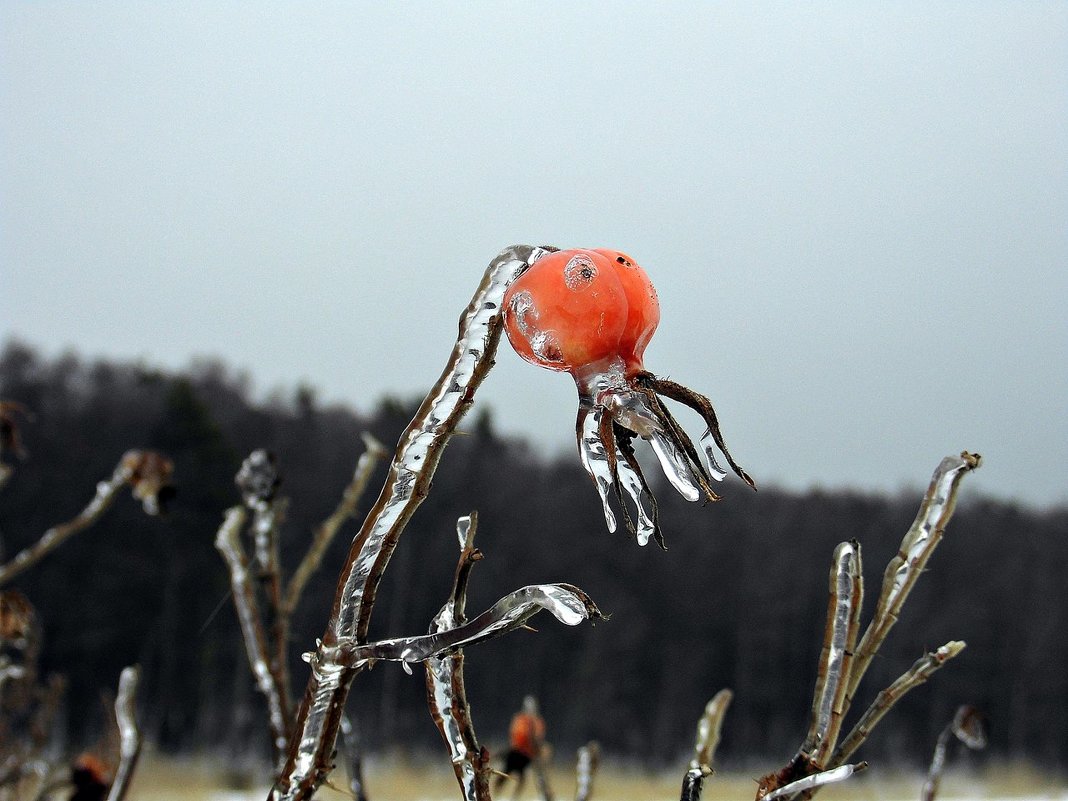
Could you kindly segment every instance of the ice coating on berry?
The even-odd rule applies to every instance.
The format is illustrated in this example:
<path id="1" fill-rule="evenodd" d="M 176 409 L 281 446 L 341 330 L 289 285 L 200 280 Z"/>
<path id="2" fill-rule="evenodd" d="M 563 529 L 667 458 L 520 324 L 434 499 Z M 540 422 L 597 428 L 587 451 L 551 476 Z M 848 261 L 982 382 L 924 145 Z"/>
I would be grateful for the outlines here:
<path id="1" fill-rule="evenodd" d="M 646 272 L 627 254 L 610 249 L 575 249 L 549 253 L 514 278 L 502 301 L 503 324 L 510 343 L 522 359 L 551 370 L 568 372 L 577 384 L 579 409 L 576 431 L 582 463 L 595 485 L 608 529 L 614 531 L 621 520 L 642 546 L 652 539 L 665 548 L 656 500 L 645 478 L 634 447 L 637 442 L 647 442 L 670 484 L 685 500 L 720 500 L 710 484 L 724 479 L 726 472 L 717 461 L 716 448 L 724 455 L 728 466 L 751 487 L 756 485 L 728 453 L 710 399 L 670 379 L 660 378 L 644 369 L 644 352 L 659 323 L 660 315 L 658 296 Z M 707 427 L 697 447 L 662 399 L 681 404 L 700 415 Z"/>
<path id="2" fill-rule="evenodd" d="M 596 278 L 598 271 L 592 260 L 587 254 L 579 253 L 572 257 L 564 267 L 564 280 L 567 287 L 573 291 L 577 291 L 590 284 Z"/>

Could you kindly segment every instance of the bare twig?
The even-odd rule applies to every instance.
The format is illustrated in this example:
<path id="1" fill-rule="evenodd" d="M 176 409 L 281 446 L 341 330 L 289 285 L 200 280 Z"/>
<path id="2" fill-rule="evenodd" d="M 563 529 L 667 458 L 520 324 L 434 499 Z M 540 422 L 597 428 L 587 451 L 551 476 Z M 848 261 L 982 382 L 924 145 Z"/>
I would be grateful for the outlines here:
<path id="1" fill-rule="evenodd" d="M 247 657 L 259 690 L 268 700 L 268 715 L 272 738 L 272 748 L 276 763 L 285 752 L 288 741 L 288 731 L 279 677 L 272 669 L 267 639 L 249 570 L 249 561 L 240 542 L 240 533 L 246 518 L 245 508 L 236 505 L 228 510 L 216 536 L 215 545 L 226 563 L 230 576 L 232 594 L 246 648 Z"/>
<path id="2" fill-rule="evenodd" d="M 115 716 L 119 731 L 120 759 L 116 774 L 107 797 L 107 801 L 123 801 L 140 754 L 142 739 L 135 715 L 136 697 L 140 674 L 139 667 L 131 666 L 124 669 L 121 674 L 115 704 Z"/>
<path id="3" fill-rule="evenodd" d="M 364 492 L 376 465 L 387 453 L 383 445 L 369 433 L 364 433 L 362 437 L 365 447 L 364 453 L 360 456 L 352 478 L 335 510 L 320 524 L 308 549 L 288 584 L 283 607 L 288 615 L 294 611 L 309 579 L 318 568 L 327 549 L 342 525 L 355 513 L 356 505 Z"/>
<path id="4" fill-rule="evenodd" d="M 960 641 L 951 641 L 916 661 L 909 670 L 879 694 L 873 703 L 857 723 L 831 758 L 831 765 L 842 765 L 866 739 L 874 727 L 882 718 L 907 692 L 923 683 L 948 660 L 958 655 L 965 647 L 965 643 Z"/>
<path id="5" fill-rule="evenodd" d="M 99 482 L 94 497 L 78 515 L 69 521 L 52 527 L 45 532 L 37 542 L 18 553 L 11 561 L 0 567 L 0 587 L 35 564 L 76 534 L 86 529 L 98 520 L 111 505 L 119 492 L 128 482 L 132 473 L 130 469 L 120 462 L 109 479 Z"/>
<path id="6" fill-rule="evenodd" d="M 122 458 L 109 479 L 99 482 L 93 499 L 76 517 L 67 522 L 54 526 L 46 531 L 39 540 L 19 553 L 8 563 L 0 567 L 0 586 L 5 584 L 35 564 L 71 537 L 93 525 L 109 508 L 120 490 L 129 483 L 135 496 L 142 501 L 146 512 L 155 515 L 160 509 L 160 493 L 169 490 L 169 481 L 173 466 L 167 458 L 150 451 L 128 451 Z"/>
<path id="7" fill-rule="evenodd" d="M 344 666 L 342 643 L 365 640 L 379 581 L 406 524 L 427 493 L 443 449 L 474 398 L 474 394 L 491 367 L 501 331 L 501 300 L 509 284 L 547 251 L 526 245 L 507 248 L 491 262 L 480 286 L 461 319 L 458 339 L 445 369 L 401 437 L 381 493 L 355 539 L 341 573 L 330 619 L 311 664 L 312 671 L 286 762 L 269 796 L 276 801 L 308 799 L 328 773 L 344 705 L 352 682 L 361 666 Z"/>
<path id="8" fill-rule="evenodd" d="M 428 706 L 435 723 L 449 749 L 450 759 L 465 801 L 489 801 L 489 754 L 479 744 L 474 729 L 464 681 L 464 655 L 462 649 L 451 654 L 427 659 L 425 663 Z M 483 557 L 473 544 L 477 526 L 477 513 L 458 519 L 457 530 L 461 551 L 449 600 L 434 619 L 430 628 L 431 635 L 456 628 L 467 622 L 465 610 L 467 587 L 472 566 Z"/>

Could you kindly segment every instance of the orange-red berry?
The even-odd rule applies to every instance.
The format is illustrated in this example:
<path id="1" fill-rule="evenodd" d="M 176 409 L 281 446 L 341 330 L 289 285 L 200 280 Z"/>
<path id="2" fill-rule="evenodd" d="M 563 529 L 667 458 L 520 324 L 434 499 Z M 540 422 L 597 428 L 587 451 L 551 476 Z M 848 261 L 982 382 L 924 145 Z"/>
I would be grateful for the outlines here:
<path id="1" fill-rule="evenodd" d="M 529 362 L 554 370 L 570 372 L 577 377 L 620 360 L 627 375 L 641 370 L 643 353 L 659 321 L 659 306 L 655 291 L 644 271 L 627 256 L 616 251 L 578 249 L 556 252 L 542 258 L 514 282 L 504 296 L 504 322 L 509 341 L 520 356 Z"/>

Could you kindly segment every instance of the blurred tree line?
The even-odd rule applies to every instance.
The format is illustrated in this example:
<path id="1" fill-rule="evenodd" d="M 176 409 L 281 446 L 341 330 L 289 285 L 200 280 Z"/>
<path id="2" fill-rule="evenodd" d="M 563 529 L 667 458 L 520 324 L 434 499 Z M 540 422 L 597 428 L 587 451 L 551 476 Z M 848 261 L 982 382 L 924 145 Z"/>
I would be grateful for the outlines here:
<path id="1" fill-rule="evenodd" d="M 473 614 L 524 584 L 566 580 L 587 590 L 612 620 L 571 630 L 542 615 L 533 621 L 539 633 L 519 632 L 468 651 L 468 689 L 479 734 L 490 747 L 503 745 L 508 719 L 527 692 L 539 696 L 558 755 L 594 737 L 608 754 L 659 762 L 686 756 L 703 703 L 723 686 L 736 693 L 724 727 L 721 763 L 784 762 L 802 740 L 823 632 L 831 551 L 840 540 L 856 538 L 864 547 L 867 621 L 885 565 L 909 526 L 934 463 L 916 465 L 917 491 L 890 497 L 849 491 L 794 493 L 727 484 L 724 502 L 710 506 L 687 504 L 662 485 L 658 494 L 669 551 L 639 547 L 622 534 L 607 534 L 596 494 L 576 455 L 547 462 L 522 441 L 498 436 L 489 411 L 477 406 L 445 453 L 432 490 L 401 540 L 383 584 L 372 625 L 373 636 L 422 634 L 449 593 L 457 552 L 455 518 L 477 508 L 484 559 L 473 573 L 469 607 Z M 268 753 L 263 699 L 254 689 L 228 592 L 228 575 L 212 543 L 224 509 L 240 501 L 232 479 L 245 455 L 261 446 L 277 453 L 290 506 L 283 532 L 283 565 L 295 566 L 315 526 L 333 510 L 362 450 L 360 433 L 367 430 L 391 448 L 421 399 L 383 399 L 370 411 L 322 406 L 307 386 L 256 403 L 247 378 L 209 360 L 176 375 L 129 363 L 83 361 L 73 354 L 45 360 L 23 343 L 10 342 L 0 356 L 0 397 L 25 404 L 36 417 L 22 429 L 29 454 L 0 493 L 0 537 L 5 559 L 81 509 L 127 448 L 155 448 L 175 459 L 178 494 L 167 519 L 148 518 L 127 495 L 101 521 L 13 582 L 35 603 L 44 625 L 43 669 L 67 675 L 66 723 L 75 742 L 91 738 L 102 720 L 100 692 L 113 687 L 123 665 L 143 665 L 142 704 L 147 734 L 164 749 Z M 990 717 L 994 754 L 1063 766 L 1068 755 L 1068 509 L 1036 510 L 974 497 L 965 482 L 963 500 L 946 537 L 859 694 L 858 711 L 924 652 L 952 639 L 965 639 L 969 649 L 895 709 L 859 756 L 870 759 L 924 760 L 959 703 L 975 704 Z M 380 664 L 357 680 L 350 702 L 369 751 L 441 749 L 426 708 L 422 672 L 409 676 L 396 664 Z M 308 674 L 299 652 L 312 648 L 329 612 L 336 575 L 358 523 L 350 520 L 313 579 L 293 620 L 292 671 L 298 692 Z M 368 509 L 381 483 L 376 477 L 358 509 Z"/>

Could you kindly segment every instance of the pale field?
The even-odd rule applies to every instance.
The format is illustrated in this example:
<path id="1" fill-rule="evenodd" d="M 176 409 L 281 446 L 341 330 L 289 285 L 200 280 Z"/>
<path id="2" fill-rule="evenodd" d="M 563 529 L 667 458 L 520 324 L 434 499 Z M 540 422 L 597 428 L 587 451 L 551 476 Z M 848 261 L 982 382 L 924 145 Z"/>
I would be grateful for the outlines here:
<path id="1" fill-rule="evenodd" d="M 127 797 L 132 801 L 265 801 L 267 785 L 235 781 L 234 774 L 223 762 L 206 759 L 168 759 L 150 754 L 143 759 Z M 1033 768 L 1003 765 L 966 775 L 949 772 L 942 783 L 939 801 L 1068 801 L 1068 784 L 1064 778 L 1043 774 Z M 371 759 L 366 767 L 366 783 L 370 801 L 457 801 L 460 793 L 448 765 Z M 597 773 L 592 801 L 677 801 L 683 768 L 655 774 L 608 763 Z M 918 801 L 923 776 L 874 770 L 823 789 L 818 797 L 824 801 Z M 702 801 L 750 801 L 755 795 L 757 770 L 751 776 L 739 773 L 716 774 L 706 782 Z M 561 770 L 553 776 L 553 788 L 558 799 L 574 798 L 574 773 Z M 321 801 L 343 801 L 351 797 L 347 793 L 324 786 L 315 797 Z M 534 784 L 530 779 L 519 801 L 536 801 Z M 504 801 L 512 801 L 512 792 L 506 789 L 497 795 Z"/>

